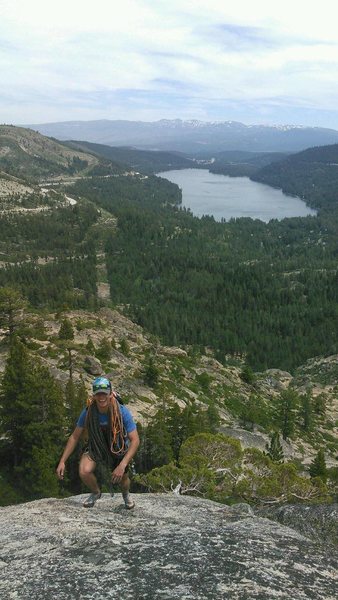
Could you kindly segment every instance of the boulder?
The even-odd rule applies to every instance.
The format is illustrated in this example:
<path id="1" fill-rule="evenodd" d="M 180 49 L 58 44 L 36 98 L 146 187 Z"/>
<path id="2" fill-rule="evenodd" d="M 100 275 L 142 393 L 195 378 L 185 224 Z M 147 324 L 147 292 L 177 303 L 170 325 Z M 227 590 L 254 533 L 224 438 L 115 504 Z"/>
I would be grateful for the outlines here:
<path id="1" fill-rule="evenodd" d="M 116 599 L 154 600 L 179 598 L 189 600 L 240 600 L 303 599 L 330 600 L 336 598 L 338 560 L 332 549 L 316 543 L 293 529 L 255 515 L 247 505 L 229 507 L 208 500 L 170 494 L 141 494 L 133 496 L 137 506 L 131 511 L 126 510 L 119 494 L 112 498 L 105 493 L 92 509 L 83 509 L 84 495 L 61 499 L 45 499 L 0 509 L 1 578 L 0 583 L 0 597 L 24 600 L 56 598 L 62 600 L 77 598 L 83 600 Z"/>
<path id="2" fill-rule="evenodd" d="M 187 357 L 187 353 L 184 349 L 176 347 L 169 347 L 163 346 L 161 349 L 161 353 L 166 356 L 173 357 L 180 357 L 182 358 Z"/>
<path id="3" fill-rule="evenodd" d="M 94 375 L 100 376 L 103 372 L 101 362 L 97 359 L 91 356 L 86 356 L 84 360 L 84 368 L 86 372 L 90 374 L 96 376 Z"/>

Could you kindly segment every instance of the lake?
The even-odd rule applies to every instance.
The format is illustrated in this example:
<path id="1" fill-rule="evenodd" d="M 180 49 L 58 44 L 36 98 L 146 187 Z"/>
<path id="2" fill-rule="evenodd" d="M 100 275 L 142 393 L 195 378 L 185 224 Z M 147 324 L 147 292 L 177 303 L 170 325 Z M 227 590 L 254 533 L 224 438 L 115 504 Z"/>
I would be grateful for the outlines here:
<path id="1" fill-rule="evenodd" d="M 308 207 L 300 198 L 286 195 L 281 190 L 273 188 L 267 185 L 251 181 L 248 177 L 232 177 L 211 173 L 203 169 L 185 169 L 162 172 L 157 175 L 177 184 L 182 189 L 182 206 L 190 208 L 194 216 L 213 215 L 216 221 L 228 220 L 232 218 L 249 217 L 267 222 L 274 218 L 280 220 L 287 217 L 301 217 L 309 215 L 316 215 L 316 211 Z"/>

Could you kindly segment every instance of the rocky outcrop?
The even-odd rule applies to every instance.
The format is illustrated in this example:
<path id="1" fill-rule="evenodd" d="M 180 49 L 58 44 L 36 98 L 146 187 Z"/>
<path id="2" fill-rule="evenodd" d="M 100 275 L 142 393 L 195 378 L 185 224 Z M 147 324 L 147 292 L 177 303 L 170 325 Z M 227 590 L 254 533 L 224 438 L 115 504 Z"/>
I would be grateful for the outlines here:
<path id="1" fill-rule="evenodd" d="M 239 440 L 241 444 L 242 448 L 257 448 L 262 451 L 266 451 L 266 446 L 270 441 L 270 437 L 265 432 L 259 431 L 252 432 L 239 427 L 234 428 L 221 426 L 220 429 L 221 432 L 228 436 Z M 280 442 L 282 446 L 283 451 L 285 459 L 291 459 L 295 453 L 293 448 L 291 444 L 281 438 Z"/>
<path id="2" fill-rule="evenodd" d="M 273 507 L 260 509 L 257 514 L 266 517 L 293 528 L 310 538 L 317 541 L 320 540 L 324 543 L 338 547 L 338 504 L 332 504 L 330 505 L 314 505 L 310 506 L 298 505 L 288 505 L 280 507 Z"/>
<path id="3" fill-rule="evenodd" d="M 287 388 L 292 380 L 292 375 L 288 372 L 277 369 L 268 369 L 263 373 L 259 373 L 257 376 L 261 383 L 266 385 L 271 388 L 277 391 L 281 391 Z"/>
<path id="4" fill-rule="evenodd" d="M 243 448 L 258 448 L 259 450 L 266 451 L 266 445 L 269 440 L 268 435 L 261 432 L 251 432 L 247 430 L 238 427 L 236 428 L 225 427 L 221 426 L 220 429 L 221 432 L 228 436 L 239 440 Z"/>
<path id="5" fill-rule="evenodd" d="M 206 500 L 172 495 L 147 494 L 134 496 L 136 507 L 133 511 L 126 511 L 119 495 L 112 498 L 105 493 L 93 509 L 82 509 L 83 495 L 60 500 L 48 499 L 0 509 L 1 576 L 0 596 L 4 598 L 26 600 L 33 598 L 67 600 L 71 599 L 94 600 L 114 598 L 144 600 L 180 598 L 198 600 L 206 599 L 267 600 L 278 598 L 297 600 L 312 599 L 332 600 L 336 598 L 338 561 L 331 550 L 317 544 L 292 529 L 266 519 L 255 516 L 247 505 L 229 507 Z"/>
<path id="6" fill-rule="evenodd" d="M 172 356 L 185 357 L 187 356 L 187 352 L 183 349 L 176 347 L 170 347 L 162 346 L 161 348 L 161 352 L 163 355 L 171 357 Z"/>
<path id="7" fill-rule="evenodd" d="M 101 375 L 103 372 L 102 366 L 100 361 L 97 359 L 91 356 L 86 356 L 84 360 L 84 367 L 85 371 L 91 375 Z"/>

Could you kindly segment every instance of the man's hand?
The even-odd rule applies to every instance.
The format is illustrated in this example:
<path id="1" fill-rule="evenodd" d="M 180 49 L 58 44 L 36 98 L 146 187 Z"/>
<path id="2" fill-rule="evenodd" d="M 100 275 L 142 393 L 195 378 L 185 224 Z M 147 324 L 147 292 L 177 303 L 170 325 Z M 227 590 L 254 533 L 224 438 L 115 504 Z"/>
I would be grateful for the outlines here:
<path id="1" fill-rule="evenodd" d="M 59 479 L 62 480 L 64 477 L 65 467 L 65 463 L 62 461 L 61 460 L 56 470 L 56 473 Z"/>
<path id="2" fill-rule="evenodd" d="M 125 467 L 121 462 L 114 470 L 112 473 L 112 482 L 113 484 L 118 483 L 120 482 L 125 472 Z"/>

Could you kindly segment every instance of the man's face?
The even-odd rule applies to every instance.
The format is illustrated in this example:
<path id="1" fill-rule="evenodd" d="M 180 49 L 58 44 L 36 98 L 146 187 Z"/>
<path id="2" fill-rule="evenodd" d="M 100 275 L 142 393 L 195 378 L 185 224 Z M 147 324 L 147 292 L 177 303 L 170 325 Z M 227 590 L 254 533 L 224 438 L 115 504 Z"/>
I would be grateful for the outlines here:
<path id="1" fill-rule="evenodd" d="M 110 395 L 103 392 L 97 392 L 94 396 L 94 400 L 95 400 L 99 409 L 103 409 L 108 408 Z"/>

